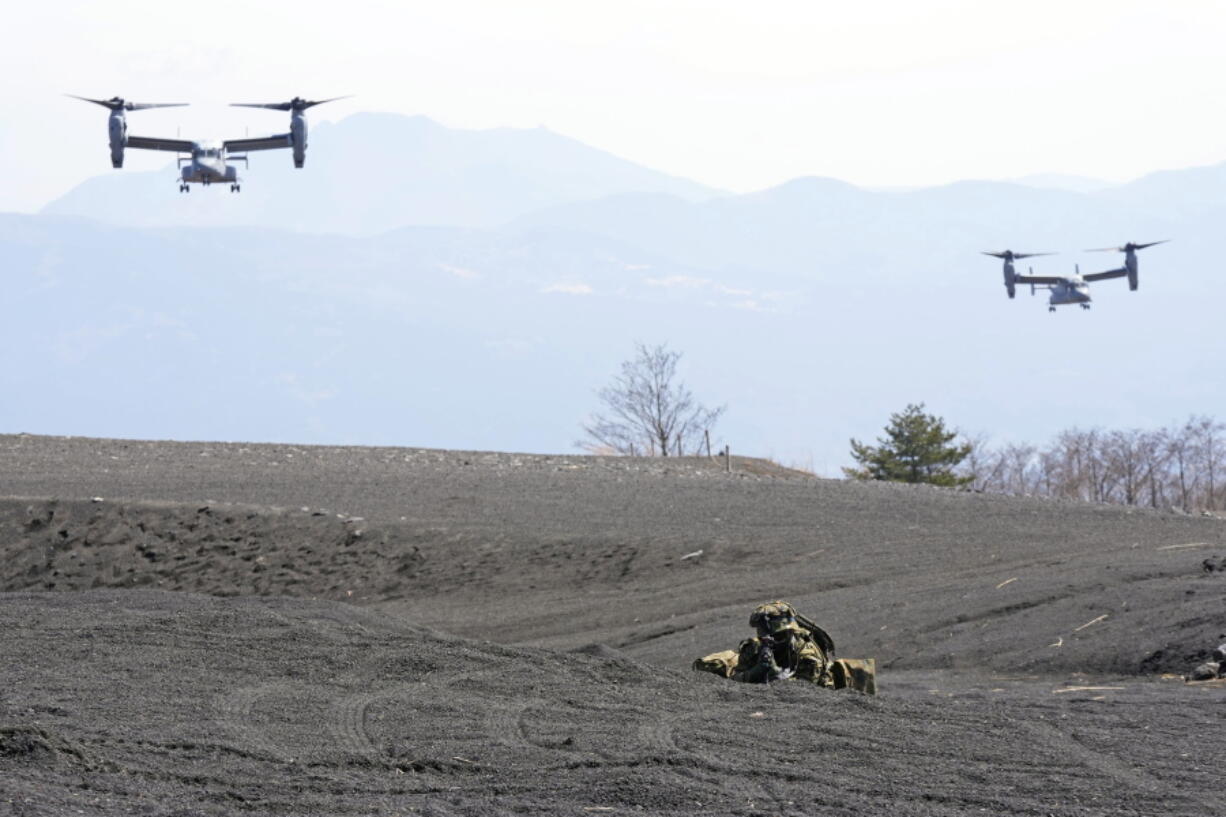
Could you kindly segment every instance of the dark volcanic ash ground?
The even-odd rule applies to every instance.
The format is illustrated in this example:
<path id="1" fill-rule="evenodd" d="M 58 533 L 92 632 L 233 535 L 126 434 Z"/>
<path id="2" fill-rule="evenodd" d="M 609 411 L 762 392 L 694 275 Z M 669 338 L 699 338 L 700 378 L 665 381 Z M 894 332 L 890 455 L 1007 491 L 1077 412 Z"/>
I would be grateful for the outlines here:
<path id="1" fill-rule="evenodd" d="M 121 441 L 0 435 L 0 814 L 913 814 L 1142 815 L 1213 812 L 1226 753 L 1223 683 L 1185 684 L 1176 676 L 1207 656 L 1226 631 L 1226 524 L 1212 517 L 815 479 L 746 459 L 727 475 L 719 462 L 518 455 L 405 449 Z M 876 699 L 792 683 L 747 687 L 688 670 L 695 656 L 738 644 L 755 603 L 786 598 L 831 630 L 843 656 L 877 658 L 881 693 Z"/>

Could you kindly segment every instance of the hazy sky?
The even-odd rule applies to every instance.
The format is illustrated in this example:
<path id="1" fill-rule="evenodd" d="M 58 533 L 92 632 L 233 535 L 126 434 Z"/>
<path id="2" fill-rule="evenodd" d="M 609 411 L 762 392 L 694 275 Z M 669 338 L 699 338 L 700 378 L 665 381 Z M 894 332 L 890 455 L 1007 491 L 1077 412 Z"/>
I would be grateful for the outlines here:
<path id="1" fill-rule="evenodd" d="M 871 186 L 927 185 L 963 178 L 1007 178 L 1036 173 L 1067 173 L 1121 181 L 1153 170 L 1226 161 L 1226 3 L 1203 0 L 1070 0 L 1011 3 L 956 0 L 729 2 L 722 0 L 554 0 L 416 2 L 367 0 L 327 3 L 233 0 L 180 2 L 50 0 L 17 4 L 5 14 L 5 47 L 0 50 L 0 210 L 33 211 L 87 177 L 109 171 L 104 110 L 65 98 L 61 94 L 199 103 L 193 108 L 132 114 L 133 133 L 192 138 L 283 131 L 285 114 L 222 108 L 223 103 L 356 94 L 356 98 L 315 109 L 314 122 L 368 110 L 423 114 L 454 128 L 546 127 L 642 164 L 738 192 L 763 188 L 800 175 L 823 175 Z M 133 152 L 129 168 L 164 167 L 169 155 Z"/>

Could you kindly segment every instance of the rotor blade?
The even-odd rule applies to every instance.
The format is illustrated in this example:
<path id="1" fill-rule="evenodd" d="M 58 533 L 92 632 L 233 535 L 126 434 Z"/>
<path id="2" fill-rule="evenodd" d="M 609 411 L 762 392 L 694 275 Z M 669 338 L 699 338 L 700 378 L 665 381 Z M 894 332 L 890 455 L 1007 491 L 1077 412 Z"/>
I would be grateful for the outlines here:
<path id="1" fill-rule="evenodd" d="M 230 105 L 234 107 L 243 107 L 267 109 L 286 111 L 292 110 L 292 102 L 286 102 L 284 103 L 231 103 Z"/>
<path id="2" fill-rule="evenodd" d="M 116 107 L 115 103 L 109 100 L 101 100 L 83 97 L 71 94 L 64 94 L 65 96 L 76 99 L 93 103 L 111 109 L 115 109 Z"/>
<path id="3" fill-rule="evenodd" d="M 301 104 L 304 109 L 329 102 L 347 98 L 351 98 L 352 95 L 347 95 L 338 97 L 315 101 L 306 101 Z"/>
<path id="4" fill-rule="evenodd" d="M 117 97 L 106 100 L 93 99 L 65 93 L 66 96 L 100 105 L 114 111 L 120 110 L 135 111 L 156 108 L 186 106 L 190 103 L 137 103 L 129 102 Z"/>
<path id="5" fill-rule="evenodd" d="M 1089 252 L 1124 252 L 1124 249 L 1121 247 L 1110 247 L 1106 248 L 1093 248 L 1084 250 L 1082 251 Z"/>
<path id="6" fill-rule="evenodd" d="M 986 255 L 1004 259 L 1008 257 L 1007 253 L 998 252 L 980 251 Z"/>
<path id="7" fill-rule="evenodd" d="M 1146 248 L 1152 246 L 1170 241 L 1171 240 L 1167 239 L 1143 244 L 1138 244 L 1134 245 L 1134 250 L 1138 250 Z"/>
<path id="8" fill-rule="evenodd" d="M 187 106 L 191 103 L 129 103 L 124 104 L 125 110 L 133 111 L 158 108 L 179 107 Z"/>
<path id="9" fill-rule="evenodd" d="M 1054 255 L 1058 253 L 1050 252 L 1042 252 L 1038 253 L 1014 253 L 1014 259 L 1021 259 L 1035 257 Z"/>
<path id="10" fill-rule="evenodd" d="M 350 98 L 351 94 L 345 96 L 313 101 L 296 98 L 287 102 L 277 103 L 231 103 L 232 106 L 243 107 L 261 108 L 285 111 L 296 110 L 304 110 L 311 107 L 329 102 L 347 98 Z"/>

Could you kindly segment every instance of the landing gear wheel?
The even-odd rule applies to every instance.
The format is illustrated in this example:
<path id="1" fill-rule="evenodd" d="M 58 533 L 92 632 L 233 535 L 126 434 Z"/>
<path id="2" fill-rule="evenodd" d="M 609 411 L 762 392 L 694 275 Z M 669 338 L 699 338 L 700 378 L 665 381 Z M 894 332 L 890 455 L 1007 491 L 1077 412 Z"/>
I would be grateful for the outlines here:
<path id="1" fill-rule="evenodd" d="M 1081 304 L 1081 308 L 1084 310 L 1088 310 L 1092 307 L 1090 304 Z"/>
<path id="2" fill-rule="evenodd" d="M 1051 314 L 1056 312 L 1056 308 L 1053 306 L 1049 306 L 1048 310 Z"/>

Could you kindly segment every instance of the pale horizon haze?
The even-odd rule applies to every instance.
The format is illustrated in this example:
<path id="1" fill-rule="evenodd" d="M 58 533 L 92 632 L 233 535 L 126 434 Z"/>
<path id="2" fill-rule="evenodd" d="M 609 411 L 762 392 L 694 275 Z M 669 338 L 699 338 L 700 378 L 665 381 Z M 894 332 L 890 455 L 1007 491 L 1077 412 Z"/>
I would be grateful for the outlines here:
<path id="1" fill-rule="evenodd" d="M 123 0 L 100 3 L 55 1 L 10 10 L 0 72 L 5 104 L 0 115 L 0 211 L 34 212 L 89 177 L 109 172 L 105 110 L 62 96 L 123 97 L 140 102 L 192 102 L 194 107 L 129 114 L 129 131 L 143 135 L 217 138 L 284 131 L 284 113 L 226 108 L 227 103 L 355 95 L 311 111 L 312 122 L 335 121 L 360 110 L 422 115 L 455 128 L 543 127 L 651 168 L 733 192 L 749 192 L 805 175 L 828 176 L 866 187 L 926 186 L 966 179 L 1008 179 L 1037 174 L 1066 174 L 1119 182 L 1160 170 L 1226 161 L 1226 5 L 1210 2 L 1037 2 L 1005 5 L 949 0 L 919 4 L 892 0 L 861 3 L 779 2 L 753 5 L 710 0 L 499 3 L 469 0 L 444 5 L 358 0 L 337 6 L 287 2 L 170 4 Z M 136 170 L 167 167 L 169 155 L 131 150 L 126 167 Z"/>

